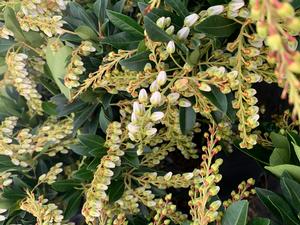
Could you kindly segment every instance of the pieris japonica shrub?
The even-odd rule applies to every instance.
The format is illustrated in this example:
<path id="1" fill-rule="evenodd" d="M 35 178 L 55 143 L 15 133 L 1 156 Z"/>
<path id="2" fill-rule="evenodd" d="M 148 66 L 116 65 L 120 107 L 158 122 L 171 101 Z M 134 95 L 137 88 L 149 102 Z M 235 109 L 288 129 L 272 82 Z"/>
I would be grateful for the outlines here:
<path id="1" fill-rule="evenodd" d="M 85 224 L 92 225 L 151 225 L 186 224 L 195 225 L 220 224 L 227 225 L 261 225 L 270 224 L 270 219 L 248 217 L 248 199 L 256 194 L 254 178 L 244 178 L 228 199 L 219 198 L 218 193 L 222 190 L 220 169 L 223 162 L 220 152 L 230 154 L 234 151 L 240 151 L 253 158 L 268 171 L 281 178 L 281 189 L 284 197 L 264 189 L 257 189 L 259 198 L 274 214 L 278 223 L 299 225 L 299 179 L 300 138 L 298 134 L 300 111 L 300 56 L 298 44 L 300 28 L 300 1 L 258 0 L 204 0 L 95 0 L 78 1 L 56 0 L 5 0 L 0 2 L 0 194 L 0 224 L 57 225 Z M 272 92 L 274 85 L 280 87 L 281 97 L 292 106 L 276 115 L 271 109 L 265 109 L 256 94 L 263 85 L 263 92 Z M 183 160 L 197 161 L 197 166 L 190 170 L 173 171 L 173 166 L 179 163 L 169 157 L 177 152 Z M 187 201 L 183 207 L 172 193 L 177 189 L 186 194 Z M 268 122 L 259 117 L 265 112 L 273 116 Z M 279 102 L 279 97 L 275 94 L 268 101 Z"/>

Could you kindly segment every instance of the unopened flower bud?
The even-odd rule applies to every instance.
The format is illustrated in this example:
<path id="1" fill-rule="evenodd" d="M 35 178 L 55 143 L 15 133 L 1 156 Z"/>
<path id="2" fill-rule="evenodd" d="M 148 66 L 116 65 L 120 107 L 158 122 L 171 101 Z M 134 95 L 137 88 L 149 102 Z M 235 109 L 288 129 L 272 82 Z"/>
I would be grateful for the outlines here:
<path id="1" fill-rule="evenodd" d="M 198 86 L 201 91 L 210 92 L 211 91 L 211 87 L 206 83 L 205 82 L 201 82 L 201 84 L 200 82 Z"/>
<path id="2" fill-rule="evenodd" d="M 282 40 L 280 35 L 278 34 L 274 34 L 269 36 L 268 36 L 266 40 L 266 44 L 274 51 L 277 51 L 281 49 L 282 47 Z"/>
<path id="3" fill-rule="evenodd" d="M 167 53 L 172 54 L 175 52 L 175 45 L 174 41 L 169 41 L 166 48 Z"/>
<path id="4" fill-rule="evenodd" d="M 182 98 L 178 101 L 180 102 L 178 103 L 180 107 L 191 107 L 191 105 L 192 105 L 190 101 L 184 98 Z"/>
<path id="5" fill-rule="evenodd" d="M 177 38 L 180 40 L 184 40 L 188 37 L 190 30 L 190 28 L 188 27 L 184 27 L 180 29 L 177 33 Z"/>
<path id="6" fill-rule="evenodd" d="M 178 100 L 180 96 L 180 94 L 178 93 L 170 93 L 167 97 L 168 100 L 170 104 L 175 104 Z"/>
<path id="7" fill-rule="evenodd" d="M 190 15 L 186 17 L 185 17 L 184 21 L 184 25 L 188 27 L 190 27 L 194 25 L 197 21 L 199 19 L 199 15 L 195 13 L 194 13 Z"/>
<path id="8" fill-rule="evenodd" d="M 151 114 L 150 119 L 154 122 L 161 120 L 164 116 L 164 113 L 162 112 L 155 112 Z"/>
<path id="9" fill-rule="evenodd" d="M 165 26 L 165 19 L 167 18 L 163 17 L 160 17 L 156 22 L 156 24 L 159 28 L 163 29 Z"/>
<path id="10" fill-rule="evenodd" d="M 297 34 L 300 32 L 300 18 L 294 17 L 292 18 L 289 20 L 288 19 L 287 25 L 289 30 L 294 33 Z"/>
<path id="11" fill-rule="evenodd" d="M 262 38 L 266 38 L 268 35 L 268 28 L 267 24 L 263 21 L 258 21 L 257 24 L 256 28 L 258 36 Z"/>
<path id="12" fill-rule="evenodd" d="M 168 35 L 172 35 L 174 33 L 175 27 L 172 25 L 165 30 L 165 31 Z"/>
<path id="13" fill-rule="evenodd" d="M 154 106 L 159 106 L 162 102 L 162 97 L 160 92 L 156 91 L 152 94 L 152 95 L 150 99 L 151 104 Z"/>
<path id="14" fill-rule="evenodd" d="M 222 5 L 214 5 L 216 6 L 212 6 L 207 9 L 207 12 L 208 16 L 217 15 L 221 14 L 224 10 L 224 6 Z"/>
<path id="15" fill-rule="evenodd" d="M 288 3 L 288 2 L 284 2 L 278 7 L 276 13 L 277 11 L 278 15 L 284 18 L 290 17 L 294 16 L 294 9 L 291 4 Z"/>
<path id="16" fill-rule="evenodd" d="M 161 86 L 162 86 L 166 83 L 167 79 L 167 75 L 165 71 L 160 71 L 158 74 L 157 78 L 156 79 L 158 85 Z"/>
<path id="17" fill-rule="evenodd" d="M 222 204 L 220 200 L 215 200 L 217 201 L 212 202 L 209 207 L 211 210 L 216 211 L 218 210 L 221 205 Z"/>
<path id="18" fill-rule="evenodd" d="M 139 93 L 138 100 L 139 98 L 139 102 L 143 103 L 147 103 L 148 101 L 148 97 L 147 93 L 145 89 L 141 89 Z"/>
<path id="19" fill-rule="evenodd" d="M 152 93 L 159 90 L 159 86 L 156 80 L 152 82 L 150 86 L 150 92 L 152 92 Z"/>

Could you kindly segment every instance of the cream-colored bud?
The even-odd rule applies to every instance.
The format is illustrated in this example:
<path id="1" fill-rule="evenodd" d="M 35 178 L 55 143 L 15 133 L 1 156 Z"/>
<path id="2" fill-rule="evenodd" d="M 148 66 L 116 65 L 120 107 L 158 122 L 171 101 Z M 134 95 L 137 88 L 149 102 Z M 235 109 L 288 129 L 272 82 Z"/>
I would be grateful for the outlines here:
<path id="1" fill-rule="evenodd" d="M 162 97 L 160 92 L 157 91 L 153 93 L 150 99 L 151 104 L 154 106 L 159 106 L 162 102 Z"/>
<path id="2" fill-rule="evenodd" d="M 214 5 L 216 6 L 212 6 L 207 9 L 207 12 L 208 16 L 217 15 L 221 14 L 224 10 L 224 6 L 222 5 Z"/>
<path id="3" fill-rule="evenodd" d="M 152 112 L 150 119 L 154 122 L 161 120 L 164 116 L 164 113 L 162 112 L 154 112 L 153 114 Z"/>
<path id="4" fill-rule="evenodd" d="M 191 107 L 191 105 L 192 105 L 190 101 L 184 98 L 182 98 L 180 99 L 178 104 L 180 105 L 178 106 L 185 107 Z"/>
<path id="5" fill-rule="evenodd" d="M 161 86 L 162 86 L 166 83 L 167 79 L 167 75 L 165 71 L 160 71 L 158 74 L 157 78 L 156 79 L 158 85 Z"/>
<path id="6" fill-rule="evenodd" d="M 175 45 L 174 41 L 169 41 L 166 48 L 167 53 L 172 54 L 175 52 Z"/>
<path id="7" fill-rule="evenodd" d="M 199 19 L 199 15 L 195 13 L 194 13 L 190 15 L 186 17 L 185 17 L 184 21 L 184 25 L 188 27 L 190 27 L 194 25 L 197 21 Z"/>
<path id="8" fill-rule="evenodd" d="M 177 33 L 177 38 L 180 40 L 184 40 L 188 37 L 190 30 L 190 28 L 188 27 L 184 27 L 180 29 Z"/>
<path id="9" fill-rule="evenodd" d="M 139 102 L 143 103 L 147 103 L 148 101 L 148 97 L 147 93 L 145 89 L 141 89 L 139 92 L 139 97 L 138 95 Z"/>

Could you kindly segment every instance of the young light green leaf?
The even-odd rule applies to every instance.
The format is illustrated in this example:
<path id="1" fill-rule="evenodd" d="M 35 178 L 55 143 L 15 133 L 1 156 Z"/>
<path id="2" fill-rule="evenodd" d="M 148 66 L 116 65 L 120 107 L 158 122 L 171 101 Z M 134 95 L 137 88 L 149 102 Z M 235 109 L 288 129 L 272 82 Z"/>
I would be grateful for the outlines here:
<path id="1" fill-rule="evenodd" d="M 249 204 L 248 201 L 244 200 L 240 201 L 238 201 L 231 204 L 225 212 L 225 214 L 222 220 L 222 225 L 246 225 L 247 221 L 248 207 Z"/>
<path id="2" fill-rule="evenodd" d="M 296 154 L 299 161 L 300 161 L 300 146 L 299 146 L 294 143 L 292 143 L 292 144 L 294 148 L 294 150 Z"/>
<path id="3" fill-rule="evenodd" d="M 274 166 L 282 164 L 288 164 L 290 160 L 290 155 L 288 150 L 283 148 L 275 148 L 272 153 L 270 157 L 270 165 L 273 166 Z"/>
<path id="4" fill-rule="evenodd" d="M 280 177 L 284 172 L 285 171 L 289 173 L 291 175 L 299 182 L 300 182 L 300 166 L 293 165 L 289 164 L 281 164 L 283 165 L 271 166 L 266 166 L 265 169 L 266 169 L 278 177 Z"/>
<path id="5" fill-rule="evenodd" d="M 129 33 L 133 35 L 138 35 L 136 36 L 144 37 L 144 35 L 143 28 L 133 19 L 121 13 L 116 12 L 109 10 L 107 10 L 107 15 L 110 21 L 117 27 L 121 30 Z"/>
<path id="6" fill-rule="evenodd" d="M 58 50 L 54 51 L 53 50 L 50 45 L 51 45 L 50 41 L 46 49 L 46 59 L 47 65 L 48 65 L 54 80 L 57 85 L 66 98 L 70 100 L 71 98 L 70 90 L 64 85 L 62 81 L 63 81 L 66 70 L 67 62 L 68 59 L 71 54 L 72 50 L 70 47 L 66 46 L 60 47 Z M 61 45 L 63 45 L 62 42 Z"/>
<path id="7" fill-rule="evenodd" d="M 86 26 L 78 26 L 80 27 L 76 28 L 75 32 L 81 39 L 86 40 L 93 40 L 97 41 L 98 39 L 97 35 L 90 27 Z"/>
<path id="8" fill-rule="evenodd" d="M 15 13 L 13 9 L 9 7 L 6 7 L 5 9 L 4 16 L 5 26 L 14 33 L 14 36 L 17 40 L 22 41 L 26 41 L 26 39 L 23 32 L 20 27 L 20 25 L 16 17 Z"/>

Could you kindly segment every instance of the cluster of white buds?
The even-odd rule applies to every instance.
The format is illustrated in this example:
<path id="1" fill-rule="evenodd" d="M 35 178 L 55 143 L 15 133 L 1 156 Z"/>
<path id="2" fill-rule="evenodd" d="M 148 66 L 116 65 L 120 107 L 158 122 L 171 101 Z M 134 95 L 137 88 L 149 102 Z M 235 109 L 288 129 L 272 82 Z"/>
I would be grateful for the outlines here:
<path id="1" fill-rule="evenodd" d="M 55 146 L 59 144 L 63 147 L 62 143 L 72 134 L 73 130 L 73 119 L 69 118 L 64 119 L 58 121 L 57 119 L 53 118 L 50 117 L 40 128 L 37 133 L 34 137 L 34 142 L 35 144 L 34 151 L 39 152 L 43 151 L 45 146 L 47 146 L 49 150 L 52 146 Z M 65 149 L 67 148 L 62 148 L 60 152 L 65 153 L 69 152 Z M 57 153 L 55 152 L 57 151 L 53 152 L 54 155 L 52 155 L 50 150 L 49 155 L 49 156 L 53 156 Z"/>
<path id="2" fill-rule="evenodd" d="M 109 199 L 106 193 L 106 191 L 111 182 L 111 178 L 114 174 L 113 169 L 117 166 L 121 166 L 121 161 L 120 156 L 124 155 L 124 151 L 120 148 L 122 143 L 121 138 L 122 133 L 121 126 L 120 122 L 112 122 L 107 129 L 107 140 L 105 144 L 109 149 L 107 150 L 107 154 L 101 158 L 101 161 L 94 175 L 94 178 L 89 189 L 86 194 L 86 201 L 83 206 L 82 213 L 85 217 L 87 224 L 93 221 L 97 218 L 104 216 L 102 213 L 105 213 L 103 209 Z"/>
<path id="3" fill-rule="evenodd" d="M 186 40 L 190 32 L 190 27 L 194 26 L 194 24 L 198 21 L 199 17 L 199 15 L 195 13 L 194 13 L 190 15 L 186 17 L 185 17 L 184 21 L 184 25 L 177 33 L 177 39 L 182 40 Z"/>
<path id="4" fill-rule="evenodd" d="M 28 56 L 26 54 L 20 53 L 11 52 L 7 54 L 6 61 L 8 67 L 7 72 L 9 75 L 9 79 L 12 80 L 13 84 L 16 88 L 20 95 L 24 96 L 27 101 L 28 106 L 31 113 L 36 113 L 40 115 L 44 114 L 43 113 L 41 97 L 41 95 L 37 92 L 36 87 L 37 86 L 35 82 L 30 78 L 29 79 L 28 72 L 26 66 Z"/>
<path id="5" fill-rule="evenodd" d="M 58 209 L 58 206 L 53 203 L 48 203 L 48 199 L 47 199 L 42 196 L 41 196 L 37 199 L 35 199 L 35 197 L 33 193 L 27 192 L 27 197 L 21 202 L 20 207 L 21 209 L 30 213 L 35 217 L 36 217 L 37 223 L 38 224 L 65 225 L 69 225 L 74 223 L 65 223 L 63 222 L 64 218 L 62 210 Z"/>
<path id="6" fill-rule="evenodd" d="M 95 52 L 96 50 L 93 46 L 91 42 L 87 41 L 83 41 L 80 46 L 73 51 L 72 56 L 70 62 L 67 67 L 66 72 L 66 74 L 64 78 L 64 82 L 67 87 L 70 88 L 78 87 L 80 84 L 79 80 L 81 75 L 85 72 L 86 69 L 84 68 L 81 56 L 88 56 L 91 52 Z"/>
<path id="7" fill-rule="evenodd" d="M 51 167 L 49 171 L 47 172 L 49 173 L 43 174 L 41 175 L 38 180 L 39 184 L 44 183 L 46 183 L 50 185 L 56 181 L 57 177 L 57 175 L 63 171 L 63 169 L 61 167 L 63 166 L 63 162 L 62 164 L 61 162 L 56 164 L 52 167 Z"/>
<path id="8" fill-rule="evenodd" d="M 0 38 L 7 39 L 9 39 L 9 36 L 14 36 L 13 32 L 8 29 L 4 26 L 1 26 L 0 29 Z"/>
<path id="9" fill-rule="evenodd" d="M 1 172 L 0 175 L 0 189 L 4 189 L 3 188 L 10 185 L 13 181 L 11 177 L 12 174 L 9 172 Z"/>
<path id="10" fill-rule="evenodd" d="M 6 211 L 7 213 L 7 209 L 3 208 L 0 208 L 0 221 L 5 221 L 7 219 L 5 215 L 3 215 Z"/>
<path id="11" fill-rule="evenodd" d="M 143 143 L 150 141 L 153 136 L 157 133 L 157 128 L 154 128 L 155 124 L 160 123 L 164 116 L 164 113 L 160 111 L 156 111 L 152 112 L 152 109 L 161 106 L 165 100 L 164 99 L 165 97 L 161 94 L 159 90 L 161 86 L 165 84 L 167 80 L 167 76 L 165 71 L 161 71 L 158 73 L 157 80 L 153 81 L 150 87 L 150 91 L 152 92 L 150 99 L 145 89 L 141 89 L 139 93 L 138 100 L 133 103 L 133 111 L 131 115 L 131 122 L 127 126 L 128 134 L 130 139 L 135 142 L 140 143 L 139 147 L 137 151 L 138 155 L 143 154 Z"/>
<path id="12" fill-rule="evenodd" d="M 248 8 L 245 5 L 245 4 L 244 0 L 231 0 L 228 5 L 227 14 L 228 17 L 231 18 L 240 17 L 244 18 L 248 18 L 250 16 L 250 12 Z"/>
<path id="13" fill-rule="evenodd" d="M 19 20 L 20 25 L 22 30 L 23 30 L 27 32 L 30 30 L 37 31 L 41 31 L 45 33 L 48 37 L 51 37 L 57 34 L 63 34 L 64 32 L 63 28 L 62 28 L 65 22 L 62 20 L 62 16 L 58 15 L 49 17 L 42 16 L 44 15 L 38 16 L 33 16 L 29 15 L 29 16 L 20 17 Z"/>
<path id="14" fill-rule="evenodd" d="M 59 13 L 60 15 L 61 11 L 62 11 L 66 9 L 67 1 L 65 0 L 53 0 L 49 2 L 49 0 L 22 0 L 21 5 L 21 10 L 24 15 L 29 16 L 27 15 L 35 16 L 40 15 L 51 16 L 51 15 Z"/>
<path id="15" fill-rule="evenodd" d="M 180 188 L 186 188 L 190 186 L 193 182 L 194 173 L 193 172 L 189 172 L 181 174 L 177 174 L 173 175 L 172 171 L 167 173 L 163 176 L 158 176 L 157 172 L 152 172 L 150 173 L 144 173 L 144 175 L 139 179 L 145 186 L 151 188 L 150 184 L 154 185 L 161 189 L 165 189 L 169 187 Z"/>
<path id="16" fill-rule="evenodd" d="M 140 212 L 139 206 L 138 201 L 139 203 L 139 200 L 135 193 L 134 194 L 134 190 L 130 189 L 124 192 L 121 198 L 116 201 L 115 204 L 118 208 L 120 208 L 124 211 L 126 211 L 130 213 L 131 214 L 136 214 Z"/>
<path id="17" fill-rule="evenodd" d="M 168 35 L 173 35 L 175 28 L 172 24 L 171 26 L 171 18 L 169 17 L 160 17 L 156 22 L 157 26 L 161 28 L 162 30 L 163 28 Z"/>
<path id="18" fill-rule="evenodd" d="M 18 118 L 14 116 L 10 116 L 12 117 L 6 117 L 4 121 L 1 123 L 0 130 L 0 146 L 7 144 L 13 143 L 12 142 L 13 131 L 17 123 Z M 4 151 L 5 153 L 5 149 L 3 149 Z"/>

